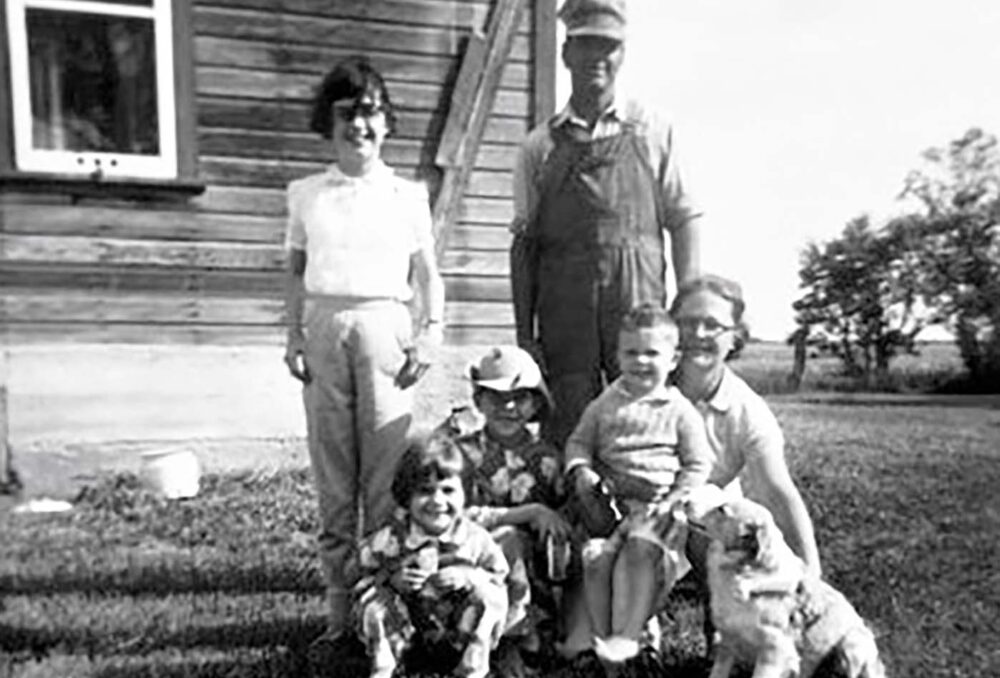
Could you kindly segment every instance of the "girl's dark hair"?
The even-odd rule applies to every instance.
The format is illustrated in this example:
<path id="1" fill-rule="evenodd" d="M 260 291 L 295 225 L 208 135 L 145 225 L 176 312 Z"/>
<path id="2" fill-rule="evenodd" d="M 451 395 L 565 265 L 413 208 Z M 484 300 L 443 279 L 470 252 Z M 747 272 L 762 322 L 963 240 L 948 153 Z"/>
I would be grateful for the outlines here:
<path id="1" fill-rule="evenodd" d="M 676 317 L 680 307 L 687 298 L 700 291 L 708 291 L 730 302 L 732 310 L 732 319 L 735 326 L 734 337 L 734 347 L 727 358 L 738 355 L 748 341 L 750 334 L 749 328 L 744 319 L 745 302 L 741 285 L 733 280 L 713 274 L 704 274 L 680 284 L 676 295 L 671 305 L 670 312 L 672 316 Z"/>
<path id="2" fill-rule="evenodd" d="M 354 100 L 367 94 L 378 101 L 384 112 L 387 128 L 390 134 L 395 131 L 396 118 L 394 109 L 383 77 L 364 56 L 350 56 L 334 66 L 325 76 L 316 90 L 311 112 L 310 129 L 326 139 L 331 138 L 333 125 L 332 103 L 342 100 Z"/>
<path id="3" fill-rule="evenodd" d="M 416 437 L 411 439 L 397 466 L 391 488 L 393 499 L 401 507 L 408 507 L 410 501 L 414 495 L 429 483 L 454 477 L 460 477 L 466 495 L 471 491 L 472 470 L 457 444 L 451 437 L 443 434 Z"/>

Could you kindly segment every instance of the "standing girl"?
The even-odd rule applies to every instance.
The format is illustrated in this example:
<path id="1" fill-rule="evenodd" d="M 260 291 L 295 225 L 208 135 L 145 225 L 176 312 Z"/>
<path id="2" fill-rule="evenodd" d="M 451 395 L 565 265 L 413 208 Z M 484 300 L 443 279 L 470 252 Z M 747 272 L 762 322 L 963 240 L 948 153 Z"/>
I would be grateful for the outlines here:
<path id="1" fill-rule="evenodd" d="M 287 190 L 289 271 L 286 304 L 288 330 L 285 361 L 292 375 L 303 381 L 309 451 L 319 499 L 320 517 L 319 544 L 329 603 L 328 639 L 342 632 L 347 622 L 349 581 L 343 572 L 360 534 L 380 525 L 390 515 L 392 472 L 404 448 L 411 417 L 412 385 L 426 367 L 416 350 L 412 332 L 413 323 L 405 303 L 413 296 L 409 283 L 412 272 L 427 314 L 418 323 L 432 343 L 440 341 L 444 301 L 443 284 L 436 268 L 430 214 L 426 193 L 420 186 L 396 176 L 381 160 L 381 148 L 396 119 L 384 78 L 363 58 L 351 57 L 334 67 L 321 82 L 313 105 L 311 129 L 331 142 L 336 161 L 325 171 L 292 182 Z"/>

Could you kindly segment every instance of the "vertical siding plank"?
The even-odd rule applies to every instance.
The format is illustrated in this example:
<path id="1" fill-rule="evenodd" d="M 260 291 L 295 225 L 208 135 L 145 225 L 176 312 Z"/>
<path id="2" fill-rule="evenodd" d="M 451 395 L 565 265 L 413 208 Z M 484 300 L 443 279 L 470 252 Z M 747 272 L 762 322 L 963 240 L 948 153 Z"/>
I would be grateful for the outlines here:
<path id="1" fill-rule="evenodd" d="M 533 45 L 533 67 L 534 79 L 532 88 L 533 102 L 533 125 L 539 125 L 555 112 L 556 71 L 558 58 L 556 0 L 536 0 L 535 7 Z"/>

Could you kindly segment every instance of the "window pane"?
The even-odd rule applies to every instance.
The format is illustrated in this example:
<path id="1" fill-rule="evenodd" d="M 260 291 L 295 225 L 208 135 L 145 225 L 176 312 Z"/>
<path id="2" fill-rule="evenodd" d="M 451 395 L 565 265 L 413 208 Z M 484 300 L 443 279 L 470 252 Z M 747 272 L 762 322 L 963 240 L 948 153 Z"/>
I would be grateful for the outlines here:
<path id="1" fill-rule="evenodd" d="M 33 146 L 38 149 L 155 155 L 159 153 L 154 22 L 147 19 L 36 9 L 29 9 L 26 13 L 30 61 L 29 71 L 33 128 Z"/>

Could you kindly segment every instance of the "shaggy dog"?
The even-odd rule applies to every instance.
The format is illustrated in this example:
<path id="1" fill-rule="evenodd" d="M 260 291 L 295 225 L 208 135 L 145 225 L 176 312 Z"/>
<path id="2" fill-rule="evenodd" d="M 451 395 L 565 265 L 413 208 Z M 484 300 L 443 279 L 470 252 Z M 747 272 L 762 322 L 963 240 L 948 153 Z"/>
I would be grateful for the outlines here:
<path id="1" fill-rule="evenodd" d="M 788 548 L 768 509 L 747 499 L 723 498 L 720 494 L 707 501 L 692 498 L 686 505 L 690 528 L 705 532 L 711 539 L 707 563 L 712 619 L 721 637 L 709 678 L 726 678 L 738 662 L 754 665 L 753 678 L 779 678 L 833 676 L 848 678 L 884 678 L 885 672 L 877 651 L 874 635 L 844 596 L 828 584 L 808 575 L 803 561 Z"/>

